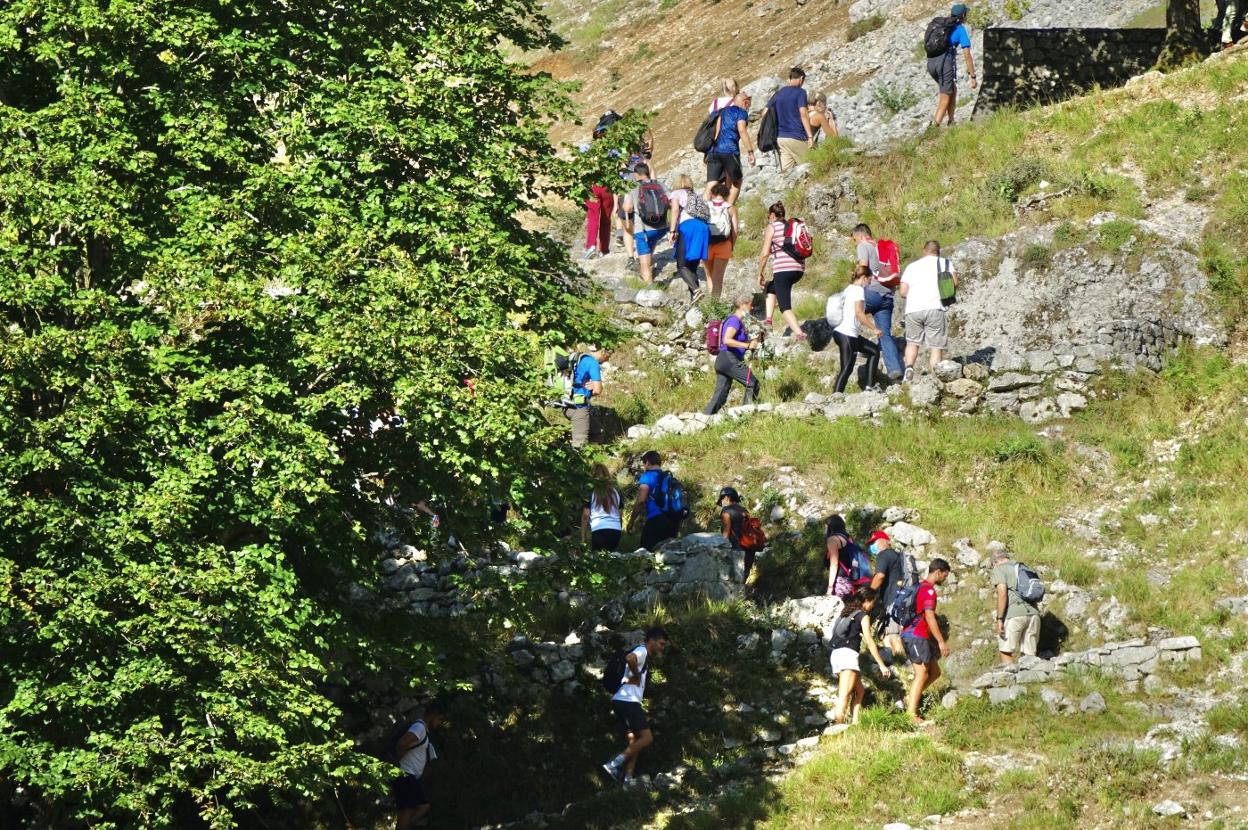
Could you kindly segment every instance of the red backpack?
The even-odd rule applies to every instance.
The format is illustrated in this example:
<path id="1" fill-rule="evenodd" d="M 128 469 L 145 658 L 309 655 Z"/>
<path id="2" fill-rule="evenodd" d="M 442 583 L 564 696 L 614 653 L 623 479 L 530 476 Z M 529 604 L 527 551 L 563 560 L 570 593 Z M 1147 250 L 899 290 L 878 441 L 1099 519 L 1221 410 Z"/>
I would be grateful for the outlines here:
<path id="1" fill-rule="evenodd" d="M 706 332 L 706 349 L 710 355 L 718 355 L 721 350 L 721 329 L 722 321 L 718 320 L 712 320 L 707 323 Z"/>
<path id="2" fill-rule="evenodd" d="M 782 246 L 783 250 L 791 257 L 802 262 L 813 254 L 813 240 L 805 223 L 799 218 L 792 218 L 786 221 L 784 240 Z"/>
<path id="3" fill-rule="evenodd" d="M 880 266 L 880 271 L 876 278 L 882 285 L 892 288 L 900 284 L 901 274 L 899 247 L 893 240 L 882 239 L 877 241 L 877 249 Z"/>
<path id="4" fill-rule="evenodd" d="M 742 522 L 742 529 L 737 541 L 741 548 L 746 551 L 757 553 L 766 547 L 768 540 L 758 517 L 748 516 Z"/>

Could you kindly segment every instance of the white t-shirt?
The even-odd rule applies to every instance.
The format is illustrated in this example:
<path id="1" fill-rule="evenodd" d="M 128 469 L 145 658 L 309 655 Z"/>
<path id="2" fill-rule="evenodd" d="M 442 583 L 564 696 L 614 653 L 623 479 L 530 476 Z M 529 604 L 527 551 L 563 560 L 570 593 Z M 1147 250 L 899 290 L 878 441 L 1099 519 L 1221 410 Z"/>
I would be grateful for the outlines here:
<path id="1" fill-rule="evenodd" d="M 423 721 L 417 720 L 406 731 L 413 734 L 417 737 L 417 744 L 406 752 L 400 759 L 399 766 L 404 773 L 418 778 L 421 777 L 428 761 L 437 758 L 436 752 L 429 739 L 427 727 Z"/>
<path id="2" fill-rule="evenodd" d="M 940 261 L 952 273 L 954 270 L 949 260 L 931 255 L 927 255 L 918 260 L 907 265 L 902 276 L 901 283 L 909 286 L 906 297 L 905 314 L 944 309 L 939 292 L 938 276 L 940 271 Z"/>
<path id="3" fill-rule="evenodd" d="M 621 530 L 620 501 L 618 490 L 611 490 L 615 495 L 615 502 L 613 508 L 600 503 L 595 494 L 591 492 L 589 524 L 591 532 L 602 530 Z"/>
<path id="4" fill-rule="evenodd" d="M 856 311 L 857 302 L 865 302 L 865 295 L 863 287 L 855 283 L 848 286 L 843 293 L 844 304 L 841 323 L 833 330 L 852 338 L 858 337 L 860 333 L 860 325 Z"/>
<path id="5" fill-rule="evenodd" d="M 626 665 L 624 681 L 612 699 L 616 701 L 641 703 L 644 695 L 646 680 L 645 665 L 648 656 L 648 652 L 644 644 L 633 649 L 631 653 L 636 656 L 637 666 L 639 676 L 632 676 L 631 671 Z"/>

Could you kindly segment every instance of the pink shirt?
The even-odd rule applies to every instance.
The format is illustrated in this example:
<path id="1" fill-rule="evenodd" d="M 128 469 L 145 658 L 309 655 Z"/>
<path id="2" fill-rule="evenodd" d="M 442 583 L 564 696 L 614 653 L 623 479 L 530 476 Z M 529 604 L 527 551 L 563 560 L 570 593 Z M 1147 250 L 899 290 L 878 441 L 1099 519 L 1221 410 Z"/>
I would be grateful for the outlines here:
<path id="1" fill-rule="evenodd" d="M 772 263 L 772 273 L 791 271 L 804 272 L 805 266 L 803 262 L 792 257 L 783 250 L 786 223 L 778 220 L 772 222 L 770 226 L 773 232 L 771 247 Z"/>

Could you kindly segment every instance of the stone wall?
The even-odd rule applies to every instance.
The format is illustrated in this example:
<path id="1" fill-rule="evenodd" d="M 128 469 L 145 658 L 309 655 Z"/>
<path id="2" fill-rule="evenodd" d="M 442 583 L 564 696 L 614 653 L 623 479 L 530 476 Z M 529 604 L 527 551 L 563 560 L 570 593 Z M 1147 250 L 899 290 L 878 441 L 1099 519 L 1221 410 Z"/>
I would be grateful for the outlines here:
<path id="1" fill-rule="evenodd" d="M 1042 30 L 1019 28 L 989 28 L 983 32 L 982 85 L 974 109 L 975 115 L 1006 105 L 1023 107 L 1054 102 L 1086 92 L 1095 86 L 1108 87 L 1122 86 L 1132 77 L 1150 70 L 1159 56 L 1165 35 L 1164 29 L 1055 28 Z"/>

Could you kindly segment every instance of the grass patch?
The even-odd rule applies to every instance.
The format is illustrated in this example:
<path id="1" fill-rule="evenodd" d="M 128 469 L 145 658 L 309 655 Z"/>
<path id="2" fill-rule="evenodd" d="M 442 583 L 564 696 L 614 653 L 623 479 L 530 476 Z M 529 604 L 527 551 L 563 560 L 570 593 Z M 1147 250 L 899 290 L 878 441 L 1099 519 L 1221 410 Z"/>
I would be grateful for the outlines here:
<path id="1" fill-rule="evenodd" d="M 1134 238 L 1136 231 L 1136 225 L 1132 221 L 1121 219 L 1115 219 L 1106 222 L 1098 227 L 1098 237 L 1100 245 L 1110 251 L 1119 251 Z"/>
<path id="2" fill-rule="evenodd" d="M 852 23 L 847 30 L 847 41 L 852 42 L 871 32 L 882 28 L 886 22 L 885 16 L 877 13 Z"/>
<path id="3" fill-rule="evenodd" d="M 916 105 L 919 100 L 918 96 L 912 89 L 890 85 L 880 85 L 875 90 L 873 97 L 874 101 L 891 117 Z"/>

